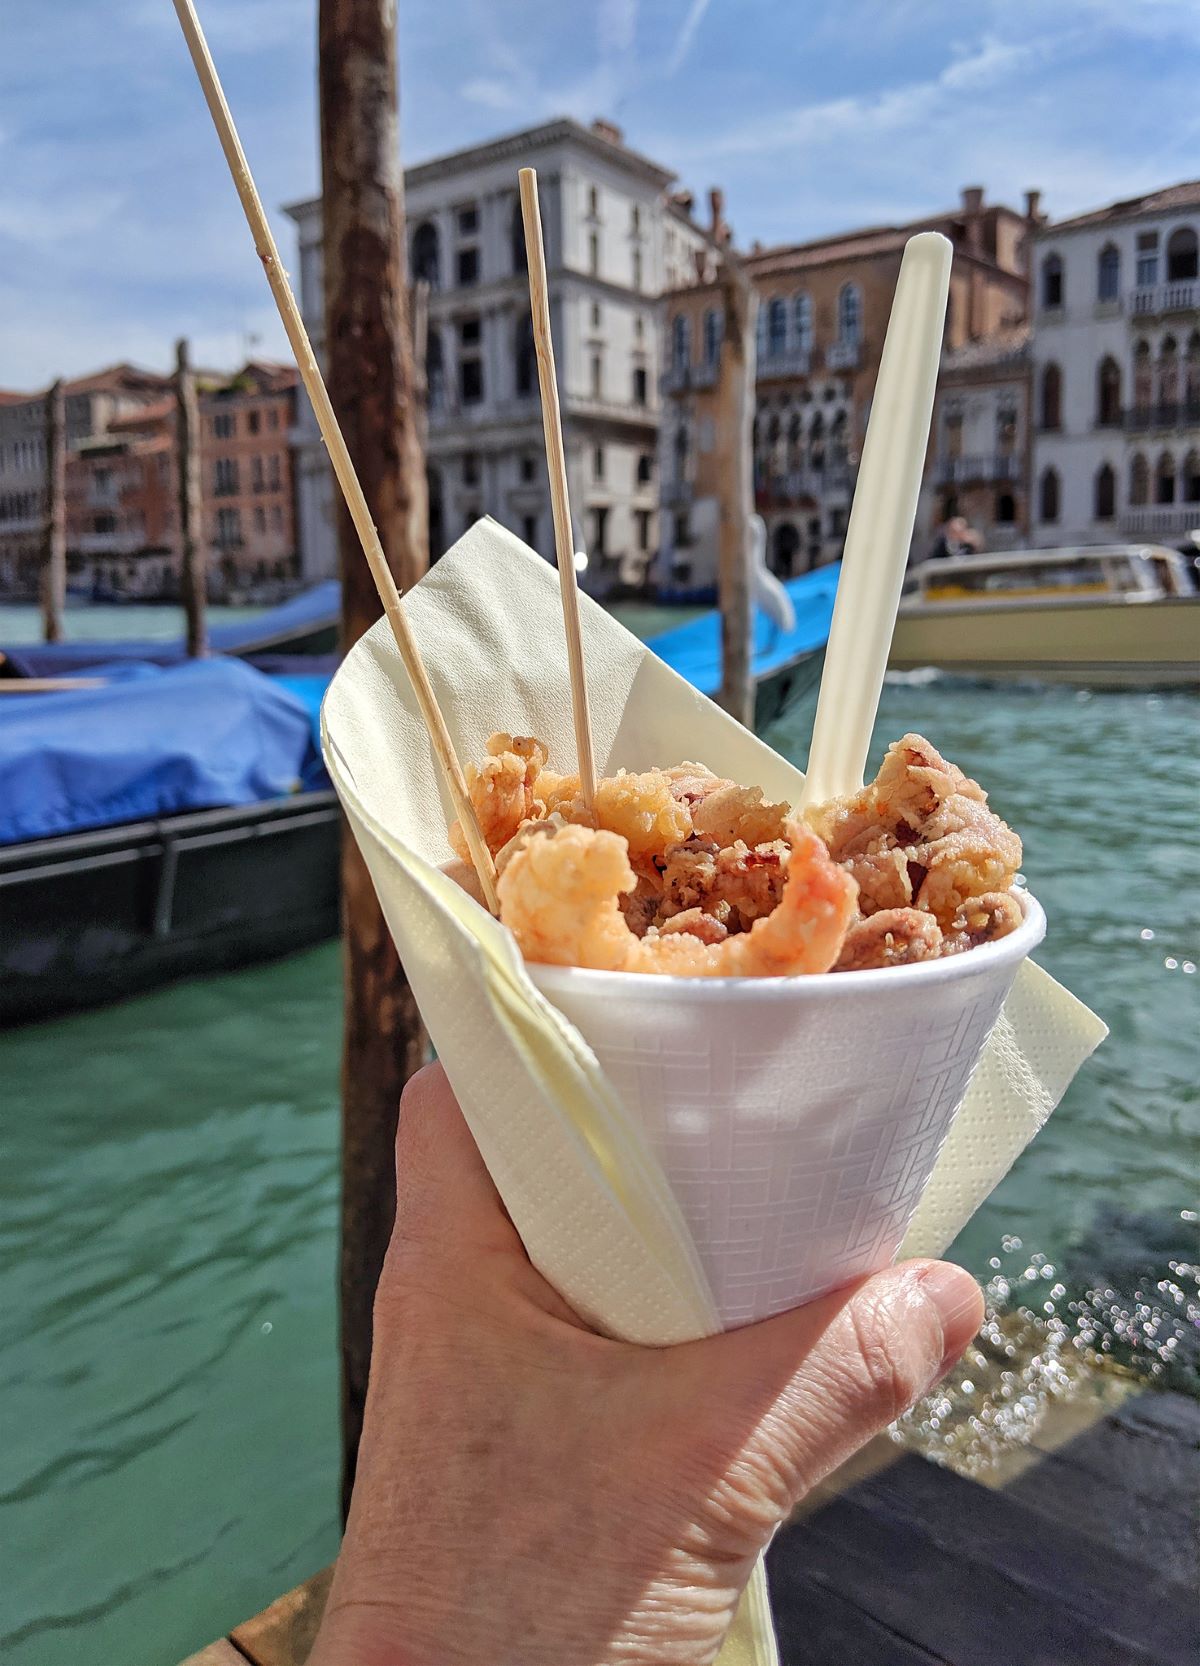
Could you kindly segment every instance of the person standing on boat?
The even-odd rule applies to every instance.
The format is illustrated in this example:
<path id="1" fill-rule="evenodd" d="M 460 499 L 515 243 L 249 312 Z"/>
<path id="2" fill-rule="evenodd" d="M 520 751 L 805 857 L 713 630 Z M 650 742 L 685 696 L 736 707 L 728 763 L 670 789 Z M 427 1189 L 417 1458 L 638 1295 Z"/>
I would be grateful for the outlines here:
<path id="1" fill-rule="evenodd" d="M 947 519 L 940 529 L 930 553 L 930 559 L 967 555 L 977 553 L 982 549 L 983 541 L 981 535 L 969 525 L 964 516 L 956 515 Z"/>
<path id="2" fill-rule="evenodd" d="M 894 1267 L 790 1313 L 700 1342 L 655 1349 L 614 1342 L 591 1332 L 533 1267 L 503 1207 L 439 1065 L 415 1076 L 402 1101 L 397 1147 L 398 1200 L 395 1227 L 374 1305 L 374 1354 L 349 1524 L 310 1666 L 661 1666 L 714 1660 L 755 1561 L 800 1498 L 940 1379 L 983 1321 L 982 1295 L 970 1274 L 950 1264 L 922 1260 Z"/>

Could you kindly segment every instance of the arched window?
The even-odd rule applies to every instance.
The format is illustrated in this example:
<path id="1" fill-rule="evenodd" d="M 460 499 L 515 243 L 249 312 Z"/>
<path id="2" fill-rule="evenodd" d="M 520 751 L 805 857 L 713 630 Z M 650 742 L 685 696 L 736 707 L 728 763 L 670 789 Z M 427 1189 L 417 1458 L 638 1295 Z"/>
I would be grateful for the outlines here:
<path id="1" fill-rule="evenodd" d="M 1162 406 L 1172 406 L 1179 400 L 1179 367 L 1177 345 L 1174 337 L 1169 335 L 1162 340 L 1158 367 L 1158 403 Z"/>
<path id="2" fill-rule="evenodd" d="M 1170 453 L 1164 451 L 1159 458 L 1155 474 L 1155 502 L 1159 505 L 1172 505 L 1176 500 L 1176 472 L 1174 459 Z"/>
<path id="3" fill-rule="evenodd" d="M 772 538 L 770 567 L 779 578 L 788 578 L 794 576 L 794 564 L 801 542 L 799 532 L 791 522 L 782 522 L 776 527 Z"/>
<path id="4" fill-rule="evenodd" d="M 674 478 L 676 483 L 681 484 L 686 480 L 687 461 L 689 448 L 689 438 L 686 423 L 681 422 L 676 429 L 673 443 L 674 465 L 675 469 Z"/>
<path id="5" fill-rule="evenodd" d="M 796 295 L 794 301 L 794 319 L 796 344 L 798 351 L 804 354 L 811 353 L 813 342 L 813 321 L 811 297 L 802 291 Z"/>
<path id="6" fill-rule="evenodd" d="M 672 329 L 672 366 L 677 371 L 684 371 L 690 363 L 691 352 L 690 331 L 690 321 L 686 315 L 680 314 L 674 318 Z"/>
<path id="7" fill-rule="evenodd" d="M 1060 510 L 1060 479 L 1057 471 L 1052 467 L 1044 470 L 1040 478 L 1039 487 L 1039 518 L 1044 523 L 1053 523 L 1058 521 Z"/>
<path id="8" fill-rule="evenodd" d="M 1133 389 L 1135 409 L 1141 413 L 1146 413 L 1152 404 L 1154 395 L 1153 380 L 1153 370 L 1150 345 L 1146 340 L 1140 340 L 1135 346 L 1133 362 Z"/>
<path id="9" fill-rule="evenodd" d="M 815 471 L 823 471 L 825 464 L 825 428 L 821 413 L 817 412 L 812 421 L 809 431 L 809 466 Z"/>
<path id="10" fill-rule="evenodd" d="M 1137 452 L 1131 460 L 1129 475 L 1129 503 L 1131 507 L 1145 506 L 1149 500 L 1149 468 L 1145 455 Z"/>
<path id="11" fill-rule="evenodd" d="M 710 367 L 715 367 L 718 362 L 722 335 L 722 317 L 716 309 L 709 309 L 704 313 L 703 332 L 704 363 Z"/>
<path id="12" fill-rule="evenodd" d="M 1056 430 L 1061 427 L 1062 405 L 1062 373 L 1057 364 L 1050 362 L 1043 367 L 1040 386 L 1039 415 L 1040 427 L 1044 430 Z"/>
<path id="13" fill-rule="evenodd" d="M 1120 283 L 1120 252 L 1114 244 L 1107 244 L 1099 253 L 1097 265 L 1097 299 L 1101 302 L 1110 302 L 1118 299 Z"/>
<path id="14" fill-rule="evenodd" d="M 846 283 L 839 292 L 838 301 L 838 336 L 841 343 L 850 346 L 858 346 L 861 335 L 861 294 L 856 284 Z"/>
<path id="15" fill-rule="evenodd" d="M 994 509 L 994 520 L 996 524 L 1008 525 L 1015 522 L 1016 516 L 1014 495 L 1009 491 L 1003 490 L 997 494 Z"/>
<path id="16" fill-rule="evenodd" d="M 1044 308 L 1051 309 L 1063 306 L 1065 298 L 1065 286 L 1063 262 L 1058 254 L 1050 254 L 1043 260 L 1041 270 L 1041 303 Z"/>
<path id="17" fill-rule="evenodd" d="M 1104 463 L 1096 473 L 1094 484 L 1094 519 L 1099 520 L 1111 520 L 1116 514 L 1116 479 L 1114 470 L 1110 464 Z"/>
<path id="18" fill-rule="evenodd" d="M 1166 276 L 1168 282 L 1177 282 L 1195 279 L 1200 273 L 1200 245 L 1195 231 L 1188 227 L 1180 227 L 1171 233 L 1166 246 Z"/>
<path id="19" fill-rule="evenodd" d="M 440 263 L 439 236 L 435 224 L 430 221 L 423 221 L 415 228 L 412 241 L 412 268 L 414 280 L 427 282 L 435 292 L 440 286 Z"/>
<path id="20" fill-rule="evenodd" d="M 522 213 L 519 196 L 513 199 L 510 223 L 510 236 L 512 269 L 515 274 L 524 273 L 527 269 L 527 254 Z"/>
<path id="21" fill-rule="evenodd" d="M 1187 454 L 1182 467 L 1181 498 L 1185 503 L 1200 503 L 1200 452 L 1194 449 Z"/>
<path id="22" fill-rule="evenodd" d="M 515 334 L 515 386 L 518 396 L 530 396 L 534 391 L 537 383 L 536 352 L 531 318 L 522 311 L 517 324 Z"/>
<path id="23" fill-rule="evenodd" d="M 787 307 L 782 297 L 772 297 L 767 306 L 767 356 L 772 359 L 783 358 L 787 347 Z"/>
<path id="24" fill-rule="evenodd" d="M 430 325 L 427 332 L 426 349 L 426 387 L 427 405 L 430 412 L 442 411 L 445 403 L 445 374 L 441 331 L 435 325 Z"/>
<path id="25" fill-rule="evenodd" d="M 803 465 L 803 443 L 801 418 L 798 410 L 794 410 L 789 420 L 787 430 L 788 470 L 800 469 Z"/>
<path id="26" fill-rule="evenodd" d="M 1112 357 L 1106 356 L 1099 365 L 1097 375 L 1097 404 L 1096 421 L 1099 426 L 1120 426 L 1122 421 L 1121 402 L 1121 375 L 1119 367 Z"/>
<path id="27" fill-rule="evenodd" d="M 437 561 L 444 552 L 445 542 L 444 513 L 441 472 L 435 465 L 429 464 L 426 469 L 427 484 L 429 560 L 431 565 Z"/>
<path id="28" fill-rule="evenodd" d="M 831 461 L 834 466 L 844 466 L 847 460 L 847 447 L 846 434 L 847 422 L 845 410 L 840 410 L 830 424 L 830 449 Z"/>

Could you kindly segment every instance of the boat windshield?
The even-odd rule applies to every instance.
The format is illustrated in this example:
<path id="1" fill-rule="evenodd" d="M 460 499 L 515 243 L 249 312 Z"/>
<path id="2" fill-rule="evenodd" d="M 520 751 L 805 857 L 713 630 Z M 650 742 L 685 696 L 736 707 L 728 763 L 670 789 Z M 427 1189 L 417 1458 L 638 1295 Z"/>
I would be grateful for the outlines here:
<path id="1" fill-rule="evenodd" d="M 960 566 L 953 570 L 928 570 L 923 574 L 925 595 L 932 600 L 981 595 L 1014 596 L 1052 591 L 1056 593 L 1104 592 L 1113 587 L 1104 562 L 1097 558 L 1083 558 L 1065 553 L 1060 560 L 1049 559 L 1044 562 L 1019 562 Z M 1115 587 L 1120 588 L 1133 583 L 1132 573 L 1127 564 Z"/>

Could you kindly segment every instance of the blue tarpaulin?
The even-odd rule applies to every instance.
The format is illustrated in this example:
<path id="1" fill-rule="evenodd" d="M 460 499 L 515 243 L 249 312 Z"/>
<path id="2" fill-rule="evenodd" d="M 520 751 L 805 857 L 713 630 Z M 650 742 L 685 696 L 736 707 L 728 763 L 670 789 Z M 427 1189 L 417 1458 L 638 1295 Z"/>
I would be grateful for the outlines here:
<path id="1" fill-rule="evenodd" d="M 190 662 L 94 690 L 6 697 L 0 713 L 0 845 L 197 809 L 253 803 L 324 783 L 314 732 L 314 715 L 319 696 L 317 688 L 290 688 L 235 660 L 215 659 Z"/>
<path id="2" fill-rule="evenodd" d="M 756 610 L 753 672 L 760 681 L 807 654 L 824 647 L 828 639 L 840 567 L 838 562 L 789 581 L 785 585 L 796 613 L 795 629 L 784 632 L 760 610 Z M 647 646 L 704 695 L 715 696 L 722 684 L 720 616 L 715 610 L 650 640 Z"/>

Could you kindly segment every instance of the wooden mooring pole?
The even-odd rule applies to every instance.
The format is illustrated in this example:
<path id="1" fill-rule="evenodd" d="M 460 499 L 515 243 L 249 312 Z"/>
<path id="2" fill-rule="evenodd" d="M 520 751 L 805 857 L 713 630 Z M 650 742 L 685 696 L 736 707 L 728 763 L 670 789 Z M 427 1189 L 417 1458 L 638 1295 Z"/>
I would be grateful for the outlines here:
<path id="1" fill-rule="evenodd" d="M 206 580 L 206 555 L 203 535 L 199 415 L 195 375 L 191 367 L 188 342 L 181 338 L 176 345 L 175 395 L 176 401 L 175 441 L 181 557 L 181 587 L 186 619 L 187 652 L 190 658 L 207 655 Z"/>
<path id="2" fill-rule="evenodd" d="M 44 433 L 45 453 L 45 493 L 40 590 L 44 640 L 48 643 L 59 643 L 63 637 L 63 615 L 66 597 L 66 518 L 65 501 L 66 467 L 65 400 L 62 380 L 58 379 L 50 386 L 45 399 Z"/>
<path id="3" fill-rule="evenodd" d="M 751 578 L 751 520 L 753 509 L 752 429 L 755 394 L 757 295 L 746 273 L 731 252 L 722 254 L 720 272 L 724 325 L 718 385 L 719 571 L 719 597 L 722 633 L 722 682 L 720 704 L 747 728 L 753 728 L 755 701 L 753 666 L 754 611 Z"/>
<path id="4" fill-rule="evenodd" d="M 427 508 L 405 277 L 402 176 L 399 155 L 395 0 L 319 0 L 319 62 L 327 379 L 330 394 L 392 571 L 402 592 L 416 581 L 428 565 Z M 370 1360 L 373 1296 L 394 1217 L 394 1132 L 402 1084 L 426 1058 L 426 1041 L 415 1004 L 353 837 L 343 832 L 342 870 L 345 1006 L 342 1072 L 342 1222 L 340 1263 L 343 1472 L 343 1505 L 348 1503 L 356 1460 Z M 338 507 L 343 649 L 347 648 L 381 616 L 376 590 L 347 512 Z"/>

